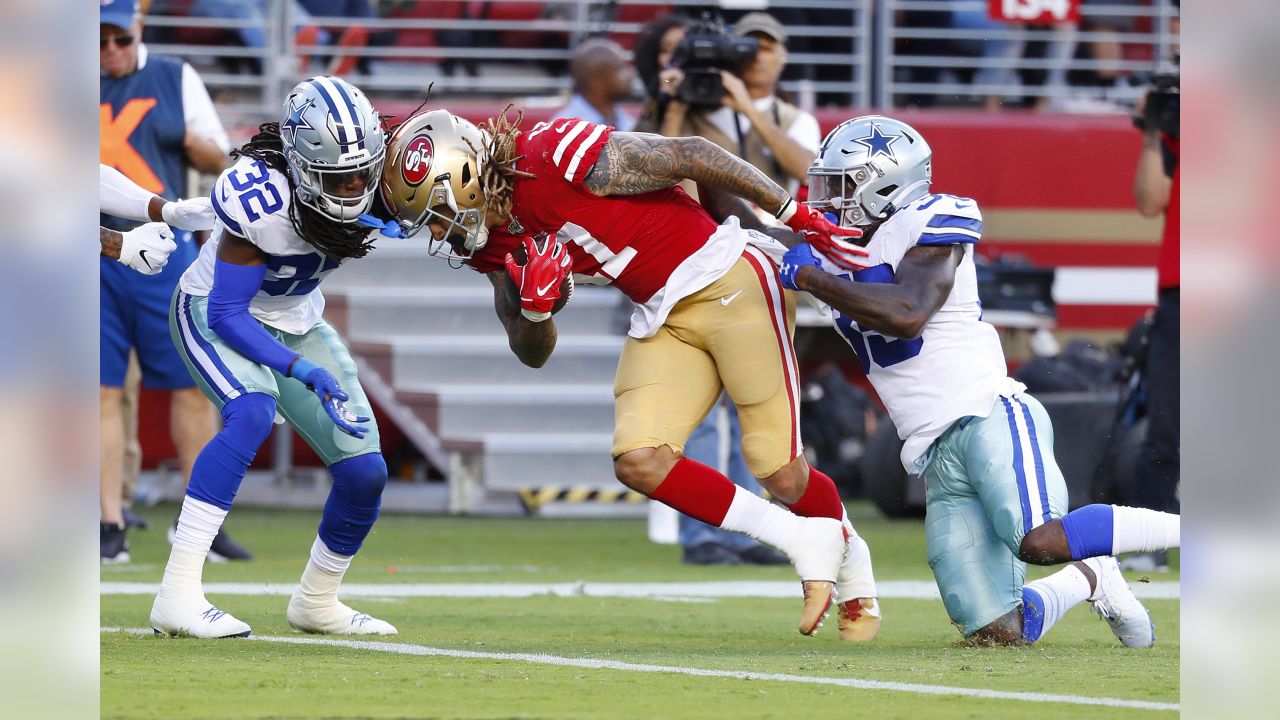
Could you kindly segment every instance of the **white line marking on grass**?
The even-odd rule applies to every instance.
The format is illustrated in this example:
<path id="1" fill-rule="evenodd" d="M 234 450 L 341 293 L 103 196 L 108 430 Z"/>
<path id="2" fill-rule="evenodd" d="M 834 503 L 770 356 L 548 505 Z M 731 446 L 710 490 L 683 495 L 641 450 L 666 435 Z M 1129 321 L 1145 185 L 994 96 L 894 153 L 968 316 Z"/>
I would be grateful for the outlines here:
<path id="1" fill-rule="evenodd" d="M 431 647 L 417 644 L 307 637 L 261 636 L 249 636 L 248 641 L 302 645 L 316 645 L 412 656 L 443 657 L 471 660 L 513 661 L 552 666 L 651 673 L 663 673 L 702 677 L 756 680 L 846 687 L 855 689 L 991 699 L 1179 712 L 1180 704 L 1105 697 L 1007 691 L 850 678 L 838 678 L 644 664 L 607 660 L 565 657 L 539 653 L 517 653 L 485 652 Z M 149 628 L 102 627 L 101 633 L 152 634 Z"/>
<path id="2" fill-rule="evenodd" d="M 663 583 L 614 583 L 577 581 L 561 583 L 347 583 L 340 588 L 343 597 L 438 597 L 461 598 L 486 597 L 520 598 L 533 596 L 643 598 L 795 598 L 801 596 L 800 582 L 796 581 L 750 581 Z M 936 600 L 941 599 L 933 581 L 883 581 L 878 584 L 879 597 L 883 599 L 909 599 Z M 203 586 L 206 593 L 255 596 L 292 594 L 294 583 L 208 583 Z M 1179 583 L 1171 581 L 1130 584 L 1139 599 L 1180 599 Z M 154 595 L 160 587 L 156 583 L 103 582 L 100 586 L 100 595 Z"/>

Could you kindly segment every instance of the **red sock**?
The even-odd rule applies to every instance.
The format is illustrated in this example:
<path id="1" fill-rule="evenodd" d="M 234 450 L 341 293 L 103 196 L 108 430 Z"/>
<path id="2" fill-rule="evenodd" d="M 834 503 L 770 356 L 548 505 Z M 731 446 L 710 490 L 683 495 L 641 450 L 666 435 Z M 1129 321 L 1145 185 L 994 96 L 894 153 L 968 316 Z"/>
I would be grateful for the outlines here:
<path id="1" fill-rule="evenodd" d="M 659 501 L 687 515 L 714 526 L 720 526 L 735 496 L 736 486 L 725 476 L 711 467 L 686 458 L 681 458 L 671 470 L 666 478 L 650 496 L 654 500 Z"/>
<path id="2" fill-rule="evenodd" d="M 841 520 L 843 516 L 844 508 L 836 487 L 831 478 L 815 468 L 810 467 L 807 489 L 800 499 L 789 507 L 795 514 L 804 517 L 823 517 Z"/>

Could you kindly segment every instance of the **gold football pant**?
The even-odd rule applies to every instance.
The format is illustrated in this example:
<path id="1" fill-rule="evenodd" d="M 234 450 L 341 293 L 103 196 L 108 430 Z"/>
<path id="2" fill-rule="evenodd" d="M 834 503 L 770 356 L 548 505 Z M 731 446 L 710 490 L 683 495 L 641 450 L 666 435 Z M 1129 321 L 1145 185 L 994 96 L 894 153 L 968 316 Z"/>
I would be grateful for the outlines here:
<path id="1" fill-rule="evenodd" d="M 657 334 L 645 339 L 626 338 L 615 380 L 615 427 L 612 453 L 615 458 L 632 450 L 667 445 L 679 454 L 693 429 L 702 421 L 724 389 L 737 407 L 741 421 L 743 454 L 750 471 L 760 479 L 771 475 L 801 454 L 797 366 L 792 341 L 795 311 L 794 296 L 782 288 L 774 263 L 760 251 L 749 246 L 730 271 L 707 287 L 678 302 Z"/>

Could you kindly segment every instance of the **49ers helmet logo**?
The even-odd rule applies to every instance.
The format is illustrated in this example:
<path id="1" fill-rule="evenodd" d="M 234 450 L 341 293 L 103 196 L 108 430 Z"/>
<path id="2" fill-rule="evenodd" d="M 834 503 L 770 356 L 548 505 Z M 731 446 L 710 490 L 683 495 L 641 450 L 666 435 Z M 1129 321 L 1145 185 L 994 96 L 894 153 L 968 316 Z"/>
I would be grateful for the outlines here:
<path id="1" fill-rule="evenodd" d="M 417 187 L 425 181 L 429 174 L 433 158 L 433 145 L 431 139 L 426 135 L 418 135 L 409 142 L 402 153 L 401 164 L 401 172 L 405 183 L 411 187 Z"/>

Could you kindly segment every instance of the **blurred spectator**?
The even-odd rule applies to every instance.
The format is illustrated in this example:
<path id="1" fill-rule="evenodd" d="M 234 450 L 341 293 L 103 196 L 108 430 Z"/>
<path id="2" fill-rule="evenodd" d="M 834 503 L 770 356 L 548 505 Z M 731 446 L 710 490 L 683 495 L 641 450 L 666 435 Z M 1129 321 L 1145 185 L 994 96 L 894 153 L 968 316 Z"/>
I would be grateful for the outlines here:
<path id="1" fill-rule="evenodd" d="M 1143 217 L 1165 217 L 1158 262 L 1158 301 L 1149 334 L 1145 372 L 1146 377 L 1148 430 L 1138 465 L 1134 502 L 1140 506 L 1168 512 L 1179 512 L 1178 486 L 1180 478 L 1180 171 L 1180 139 L 1178 130 L 1159 121 L 1160 111 L 1152 112 L 1157 101 L 1150 91 L 1143 96 L 1135 110 L 1135 122 L 1143 131 L 1143 143 L 1134 179 L 1134 192 L 1137 206 Z M 1167 553 L 1153 553 L 1127 558 L 1124 564 L 1131 569 L 1149 572 L 1167 568 Z"/>
<path id="2" fill-rule="evenodd" d="M 313 16 L 347 18 L 353 20 L 373 18 L 375 14 L 368 0 L 290 0 L 291 4 L 287 9 L 293 25 L 294 44 L 300 48 L 312 48 L 331 44 L 344 50 L 357 49 L 371 43 L 371 36 L 367 29 L 356 23 L 347 23 L 339 27 L 320 27 L 313 22 Z M 245 21 L 249 24 L 236 30 L 237 37 L 245 47 L 260 50 L 267 48 L 270 28 L 275 19 L 270 14 L 276 9 L 269 0 L 195 0 L 190 9 L 191 15 Z M 361 60 L 356 54 L 334 54 L 323 74 L 332 75 L 346 75 L 356 69 Z M 297 72 L 306 74 L 312 59 L 310 52 L 300 52 Z M 390 44 L 394 39 L 393 32 L 376 33 L 372 42 L 379 45 Z"/>
<path id="3" fill-rule="evenodd" d="M 742 17 L 732 28 L 733 35 L 755 38 L 759 44 L 758 53 L 736 74 L 720 71 L 725 91 L 720 109 L 691 108 L 676 97 L 684 74 L 680 69 L 671 67 L 669 56 L 657 74 L 659 88 L 653 118 L 659 133 L 667 136 L 694 135 L 704 137 L 748 161 L 794 195 L 816 154 L 821 137 L 818 122 L 813 115 L 778 97 L 778 82 L 787 62 L 787 34 L 781 23 L 767 13 L 753 12 Z M 656 41 L 647 44 L 659 52 L 669 46 L 674 50 L 682 36 L 673 24 Z"/>
<path id="4" fill-rule="evenodd" d="M 394 43 L 394 31 L 371 32 L 356 21 L 377 17 L 369 0 L 297 0 L 303 9 L 313 17 L 340 17 L 352 21 L 340 26 L 321 26 L 321 32 L 313 44 L 328 44 L 333 37 L 337 38 L 333 45 L 346 51 L 353 51 L 366 46 L 387 46 Z M 368 59 L 352 54 L 336 54 L 330 60 L 325 74 L 337 76 L 348 75 L 358 67 L 368 75 Z M 309 58 L 304 57 L 301 62 L 301 73 L 306 75 Z"/>
<path id="5" fill-rule="evenodd" d="M 1009 104 L 1044 106 L 1050 102 L 1049 96 L 1067 96 L 1068 72 L 1075 47 L 1076 26 L 1069 22 L 1047 25 L 1008 23 L 991 18 L 985 9 L 909 10 L 899 11 L 895 20 L 900 28 L 925 30 L 952 29 L 967 33 L 983 33 L 982 38 L 906 37 L 895 40 L 895 52 L 904 59 L 894 74 L 898 82 L 927 85 L 969 82 L 988 88 L 980 91 L 985 109 L 994 110 Z M 895 103 L 911 106 L 932 106 L 944 101 L 949 96 L 933 88 L 924 88 L 895 98 Z M 1044 69 L 1017 68 L 1016 62 L 1024 58 L 1044 61 Z M 979 58 L 976 63 L 958 62 L 951 65 L 934 61 L 958 56 Z M 1024 90 L 1032 86 L 1042 86 L 1048 91 L 1029 101 Z M 992 85 L 1002 89 L 993 93 Z"/>
<path id="6" fill-rule="evenodd" d="M 247 25 L 235 29 L 235 35 L 244 47 L 261 51 L 267 48 L 270 23 L 267 13 L 272 9 L 267 0 L 194 0 L 189 10 L 191 15 L 218 19 L 246 21 Z M 309 18 L 304 10 L 293 0 L 292 15 L 295 21 L 295 33 L 294 44 L 298 46 L 313 45 L 320 41 L 319 29 L 307 24 Z M 260 58 L 248 58 L 253 73 L 262 74 L 265 69 Z"/>
<path id="7" fill-rule="evenodd" d="M 629 132 L 635 127 L 635 118 L 623 109 L 620 102 L 629 95 L 635 72 L 627 60 L 625 51 L 614 41 L 603 38 L 591 38 L 580 44 L 575 50 L 570 61 L 570 72 L 574 82 L 572 95 L 567 105 L 556 112 L 553 118 L 578 117 L 594 123 L 614 126 L 618 131 Z"/>
<path id="8" fill-rule="evenodd" d="M 643 26 L 638 33 L 633 56 L 635 68 L 646 96 L 645 102 L 635 129 L 639 131 L 657 133 L 669 136 L 677 136 L 681 128 L 683 113 L 679 113 L 679 122 L 674 122 L 673 126 L 666 123 L 668 107 L 674 98 L 673 93 L 660 75 L 670 64 L 676 48 L 685 35 L 689 21 L 686 17 L 675 13 L 656 18 Z"/>
<path id="9" fill-rule="evenodd" d="M 100 10 L 100 159 L 152 193 L 174 200 L 182 194 L 189 166 L 208 173 L 220 172 L 226 165 L 229 142 L 205 88 L 195 70 L 181 60 L 149 55 L 141 41 L 143 25 L 136 0 L 102 0 Z M 171 390 L 171 432 L 186 479 L 198 451 L 214 435 L 214 409 L 193 384 L 171 340 L 168 321 L 170 302 L 180 276 L 197 254 L 190 232 L 177 232 L 178 247 L 161 273 L 147 277 L 110 259 L 100 261 L 100 501 L 101 507 L 100 552 L 103 562 L 128 561 L 122 505 L 122 478 L 126 445 L 123 390 L 129 351 L 136 347 L 144 384 L 150 387 Z M 101 226 L 126 231 L 139 223 L 103 215 Z"/>
<path id="10" fill-rule="evenodd" d="M 980 10 L 953 10 L 951 14 L 951 27 L 963 31 L 982 31 L 988 34 L 985 40 L 957 39 L 956 46 L 979 58 L 979 66 L 972 76 L 971 83 L 978 86 L 997 86 L 1007 89 L 1000 93 L 984 92 L 984 108 L 990 111 L 1000 110 L 1006 99 L 1021 100 L 1021 79 L 1016 68 L 1010 61 L 1020 60 L 1026 48 L 1025 27 L 1020 23 L 1005 23 L 992 19 L 985 8 Z"/>

